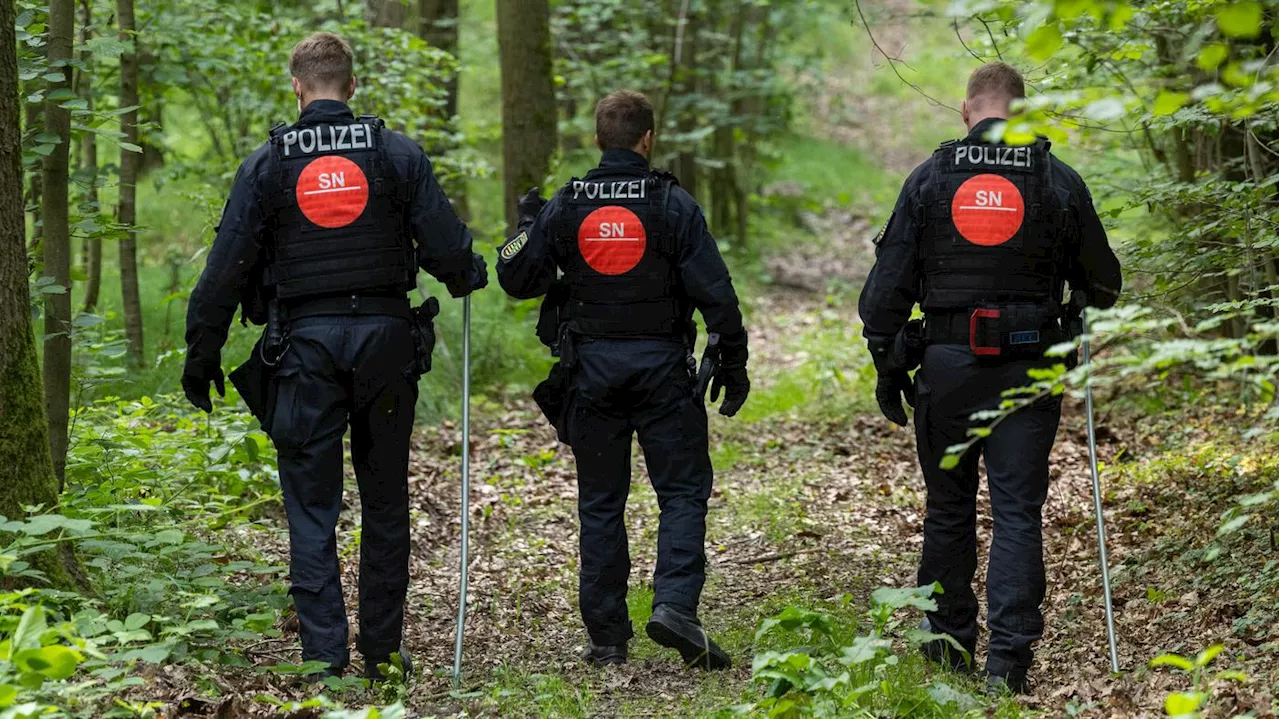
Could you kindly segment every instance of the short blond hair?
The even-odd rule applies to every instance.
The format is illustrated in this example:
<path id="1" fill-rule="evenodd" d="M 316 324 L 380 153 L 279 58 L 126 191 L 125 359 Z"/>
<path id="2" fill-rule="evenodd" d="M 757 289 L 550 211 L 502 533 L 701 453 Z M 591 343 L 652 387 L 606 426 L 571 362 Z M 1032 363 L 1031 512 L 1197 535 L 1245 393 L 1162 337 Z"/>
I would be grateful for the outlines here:
<path id="1" fill-rule="evenodd" d="M 313 91 L 344 91 L 349 85 L 353 76 L 353 52 L 348 42 L 337 34 L 326 32 L 318 32 L 297 43 L 290 56 L 289 69 L 292 76 L 298 79 L 304 88 Z"/>
<path id="2" fill-rule="evenodd" d="M 1016 99 L 1025 98 L 1025 83 L 1021 74 L 1015 67 L 1003 62 L 991 62 L 981 66 L 971 74 L 967 87 L 967 100 L 971 102 L 979 98 L 1002 102 L 1007 104 Z"/>

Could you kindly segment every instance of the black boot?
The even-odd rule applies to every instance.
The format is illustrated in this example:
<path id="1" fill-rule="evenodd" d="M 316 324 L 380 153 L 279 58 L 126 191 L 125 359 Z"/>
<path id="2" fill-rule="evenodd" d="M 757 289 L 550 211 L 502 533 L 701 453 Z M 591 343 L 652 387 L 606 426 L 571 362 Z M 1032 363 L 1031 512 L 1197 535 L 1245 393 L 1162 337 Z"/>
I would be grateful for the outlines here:
<path id="1" fill-rule="evenodd" d="M 686 610 L 669 604 L 663 604 L 656 607 L 646 627 L 646 634 L 659 645 L 677 650 L 686 664 L 703 669 L 726 669 L 732 666 L 731 658 L 706 634 L 697 618 Z"/>
<path id="2" fill-rule="evenodd" d="M 580 657 L 593 666 L 620 665 L 627 663 L 627 646 L 625 642 L 618 645 L 597 645 L 589 640 L 587 646 L 581 653 Z"/>
<path id="3" fill-rule="evenodd" d="M 366 657 L 363 677 L 375 682 L 384 681 L 386 678 L 377 666 L 380 664 L 389 664 L 388 659 L 377 659 Z M 405 648 L 401 647 L 398 652 L 401 661 L 402 677 L 407 678 L 413 674 L 413 664 L 411 656 Z"/>
<path id="4" fill-rule="evenodd" d="M 1026 670 L 1014 669 L 1002 674 L 997 674 L 984 669 L 985 683 L 985 691 L 989 696 L 998 697 L 1007 694 L 1025 695 L 1029 693 L 1029 683 Z"/>
<path id="5" fill-rule="evenodd" d="M 949 642 L 940 639 L 923 643 L 919 647 L 922 654 L 931 661 L 953 671 L 966 674 L 972 672 L 972 661 L 973 653 L 971 649 L 967 657 Z M 921 621 L 918 627 L 921 631 L 938 634 L 933 628 L 927 617 Z"/>

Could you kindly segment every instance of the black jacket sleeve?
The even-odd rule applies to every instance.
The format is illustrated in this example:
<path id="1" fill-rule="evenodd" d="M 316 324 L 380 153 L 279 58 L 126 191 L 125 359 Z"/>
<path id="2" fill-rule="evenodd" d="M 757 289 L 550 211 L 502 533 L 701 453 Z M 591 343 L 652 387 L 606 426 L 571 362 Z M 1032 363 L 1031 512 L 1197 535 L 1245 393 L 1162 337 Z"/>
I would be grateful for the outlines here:
<path id="1" fill-rule="evenodd" d="M 1105 229 L 1094 207 L 1091 195 L 1085 183 L 1073 169 L 1055 158 L 1054 169 L 1068 192 L 1068 205 L 1074 218 L 1077 241 L 1072 244 L 1072 251 L 1068 259 L 1067 280 L 1073 290 L 1084 290 L 1088 305 L 1104 309 L 1115 305 L 1122 287 L 1122 276 L 1120 264 L 1109 244 Z"/>
<path id="2" fill-rule="evenodd" d="M 397 137 L 402 152 L 407 153 L 409 166 L 410 198 L 408 209 L 408 224 L 417 246 L 417 258 L 420 267 L 447 286 L 456 297 L 460 295 L 455 291 L 470 288 L 475 260 L 472 237 L 466 225 L 457 215 L 435 176 L 431 161 L 419 145 L 401 137 Z"/>
<path id="3" fill-rule="evenodd" d="M 517 227 L 517 232 L 500 247 L 497 268 L 499 283 L 505 292 L 512 297 L 519 299 L 535 298 L 546 294 L 557 277 L 557 266 L 553 253 L 554 226 L 559 220 L 562 204 L 558 193 L 546 203 L 532 222 L 522 221 Z"/>
<path id="4" fill-rule="evenodd" d="M 693 306 L 701 313 L 708 332 L 719 334 L 726 343 L 726 349 L 739 344 L 745 353 L 746 338 L 739 302 L 729 271 L 721 255 L 716 241 L 710 232 L 703 213 L 690 196 L 674 187 L 671 194 L 684 194 L 682 205 L 689 208 L 686 212 L 686 225 L 678 236 L 683 240 L 678 264 L 683 290 Z"/>
<path id="5" fill-rule="evenodd" d="M 876 241 L 876 260 L 859 297 L 859 313 L 864 326 L 863 333 L 871 348 L 890 342 L 910 317 L 913 308 L 919 299 L 918 248 L 920 228 L 918 207 L 919 189 L 927 176 L 929 162 L 915 170 L 904 184 L 891 215 Z"/>
<path id="6" fill-rule="evenodd" d="M 186 337 L 188 362 L 214 368 L 220 364 L 220 354 L 236 309 L 261 251 L 265 224 L 261 193 L 262 175 L 266 170 L 266 147 L 252 154 L 238 170 L 202 274 L 191 294 L 188 305 Z"/>

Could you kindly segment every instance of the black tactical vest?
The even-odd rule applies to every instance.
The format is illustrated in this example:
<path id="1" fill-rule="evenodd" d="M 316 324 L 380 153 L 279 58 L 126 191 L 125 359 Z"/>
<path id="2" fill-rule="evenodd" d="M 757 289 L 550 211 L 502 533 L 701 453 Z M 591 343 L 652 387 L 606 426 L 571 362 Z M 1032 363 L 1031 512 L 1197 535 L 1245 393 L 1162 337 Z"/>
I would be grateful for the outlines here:
<path id="1" fill-rule="evenodd" d="M 1049 143 L 1043 139 L 1033 145 L 1018 147 L 961 141 L 945 142 L 933 155 L 937 180 L 927 185 L 921 195 L 923 233 L 920 245 L 922 277 L 922 309 L 927 313 L 966 311 L 981 305 L 1008 303 L 1057 303 L 1061 301 L 1065 247 L 1068 238 L 1067 209 L 1051 185 Z"/>
<path id="2" fill-rule="evenodd" d="M 679 299 L 677 243 L 666 217 L 667 198 L 676 178 L 667 173 L 619 168 L 596 169 L 581 179 L 574 178 L 559 191 L 564 205 L 555 234 L 557 251 L 564 272 L 567 300 L 562 317 L 568 322 L 570 331 L 587 336 L 619 337 L 632 336 L 684 336 L 689 330 L 689 311 Z"/>
<path id="3" fill-rule="evenodd" d="M 386 148 L 382 120 L 372 116 L 362 116 L 352 122 L 274 128 L 271 133 L 271 174 L 268 211 L 273 223 L 267 281 L 281 299 L 381 290 L 408 290 L 414 286 L 415 266 L 412 241 L 406 228 L 405 209 L 409 199 L 407 184 L 400 178 Z"/>

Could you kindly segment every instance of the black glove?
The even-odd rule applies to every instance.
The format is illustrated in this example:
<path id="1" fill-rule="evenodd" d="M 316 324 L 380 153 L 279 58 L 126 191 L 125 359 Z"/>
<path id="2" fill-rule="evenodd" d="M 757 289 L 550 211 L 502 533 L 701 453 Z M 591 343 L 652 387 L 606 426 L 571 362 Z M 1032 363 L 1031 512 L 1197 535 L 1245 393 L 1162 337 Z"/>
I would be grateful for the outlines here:
<path id="1" fill-rule="evenodd" d="M 473 253 L 473 261 L 469 276 L 465 281 L 460 277 L 446 284 L 447 289 L 453 298 L 461 298 L 486 287 L 488 282 L 487 266 L 483 257 L 479 254 Z"/>
<path id="2" fill-rule="evenodd" d="M 517 204 L 518 218 L 518 224 L 523 226 L 534 221 L 547 201 L 540 196 L 538 187 L 534 187 L 518 200 Z"/>
<path id="3" fill-rule="evenodd" d="M 722 368 L 717 372 L 712 380 L 710 392 L 710 402 L 714 403 L 718 400 L 722 387 L 725 392 L 725 398 L 719 409 L 720 414 L 727 417 L 735 416 L 747 399 L 750 388 L 750 383 L 745 366 L 734 369 Z"/>
<path id="4" fill-rule="evenodd" d="M 882 413 L 888 420 L 900 426 L 906 426 L 908 419 L 902 404 L 904 398 L 909 406 L 914 408 L 916 398 L 914 384 L 908 372 L 903 370 L 878 373 L 875 395 Z"/>
<path id="5" fill-rule="evenodd" d="M 207 413 L 211 413 L 212 409 L 210 394 L 210 382 L 214 385 L 220 397 L 225 397 L 224 374 L 219 366 L 192 362 L 188 359 L 181 378 L 181 383 L 186 397 L 191 404 Z"/>

